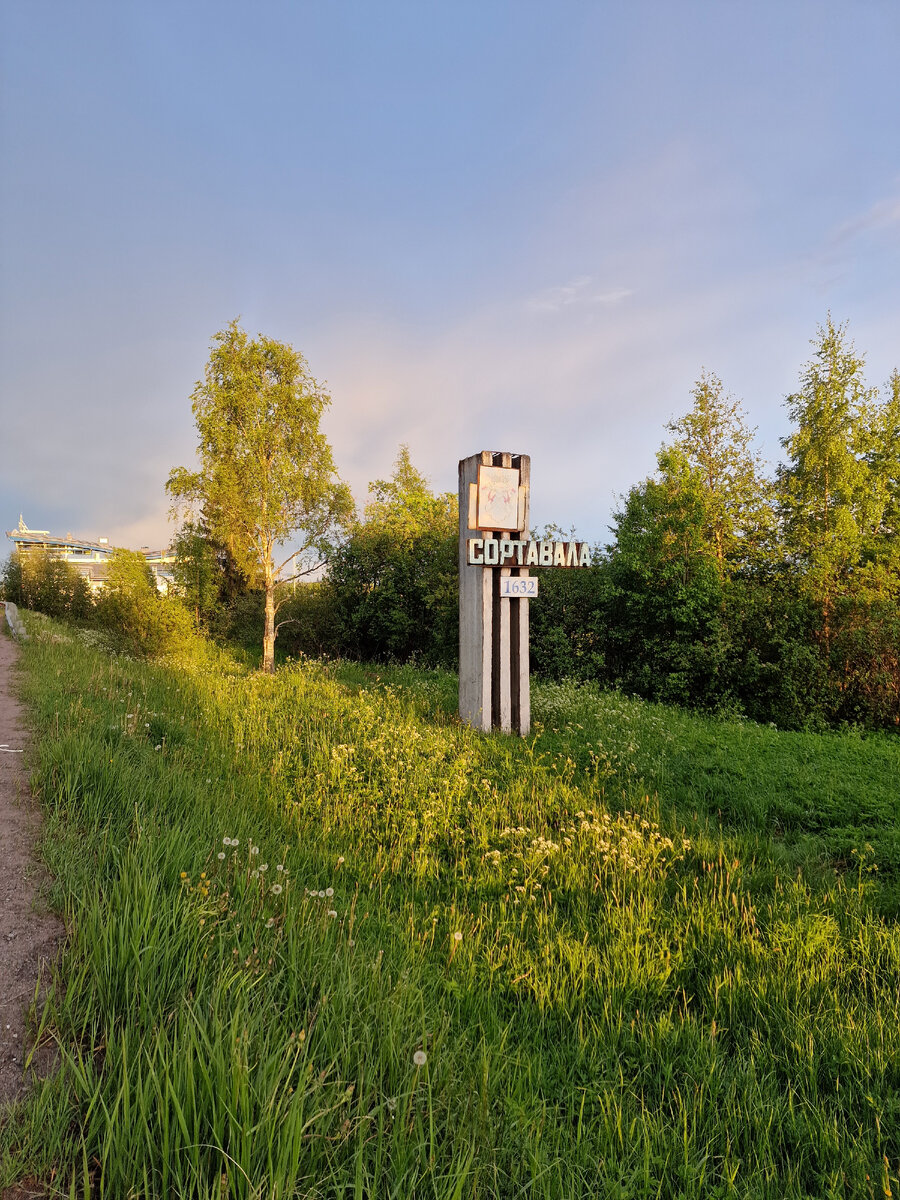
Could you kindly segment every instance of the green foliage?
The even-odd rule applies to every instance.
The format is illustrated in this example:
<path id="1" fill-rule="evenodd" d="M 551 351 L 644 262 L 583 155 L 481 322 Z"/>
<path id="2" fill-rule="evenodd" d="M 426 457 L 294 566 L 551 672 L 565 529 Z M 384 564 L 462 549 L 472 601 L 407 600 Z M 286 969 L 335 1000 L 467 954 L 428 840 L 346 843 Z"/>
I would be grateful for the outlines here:
<path id="1" fill-rule="evenodd" d="M 787 551 L 799 566 L 806 590 L 821 603 L 823 612 L 823 635 L 828 641 L 830 612 L 836 595 L 861 558 L 868 530 L 880 525 L 877 493 L 873 491 L 867 455 L 872 450 L 873 394 L 863 381 L 863 361 L 846 337 L 845 327 L 835 325 L 829 315 L 825 326 L 819 329 L 814 356 L 803 372 L 800 391 L 787 397 L 786 404 L 795 429 L 783 442 L 789 461 L 779 472 L 779 487 Z"/>
<path id="2" fill-rule="evenodd" d="M 412 465 L 407 446 L 401 446 L 391 479 L 371 484 L 371 499 L 362 518 L 353 525 L 345 543 L 333 552 L 328 569 L 328 584 L 335 609 L 340 651 L 350 657 L 368 659 L 416 660 L 430 664 L 454 665 L 458 652 L 458 502 L 455 494 L 434 495 L 424 477 Z"/>
<path id="3" fill-rule="evenodd" d="M 190 631 L 190 618 L 181 604 L 173 598 L 163 598 L 158 592 L 153 573 L 144 556 L 139 552 L 118 548 L 110 554 L 106 584 L 95 605 L 95 619 L 123 649 L 137 656 L 154 657 L 176 646 Z"/>
<path id="4" fill-rule="evenodd" d="M 71 933 L 37 1023 L 60 1050 L 58 1075 L 11 1111 L 0 1132 L 0 1187 L 37 1173 L 64 1194 L 201 1198 L 384 1196 L 490 1200 L 748 1196 L 786 1200 L 896 1193 L 900 1145 L 896 1063 L 900 1062 L 898 744 L 883 736 L 788 734 L 747 722 L 709 720 L 569 683 L 535 687 L 535 738 L 479 737 L 452 719 L 453 679 L 438 673 L 293 664 L 270 680 L 211 650 L 188 671 L 100 656 L 51 627 L 24 647 L 27 697 L 37 729 L 35 775 L 46 809 L 45 849 Z"/>
<path id="5" fill-rule="evenodd" d="M 813 600 L 799 587 L 796 577 L 782 569 L 765 574 L 734 578 L 725 582 L 723 617 L 726 645 L 718 692 L 750 718 L 789 730 L 822 728 L 837 719 L 834 686 L 815 638 L 819 609 Z"/>
<path id="6" fill-rule="evenodd" d="M 208 532 L 200 522 L 185 521 L 172 543 L 175 559 L 173 573 L 180 597 L 194 617 L 196 625 L 207 624 L 220 605 L 223 582 L 223 573 L 216 548 L 208 536 Z"/>
<path id="7" fill-rule="evenodd" d="M 722 381 L 712 372 L 703 372 L 693 389 L 694 405 L 685 416 L 668 424 L 667 428 L 677 436 L 674 446 L 697 473 L 705 493 L 705 539 L 713 549 L 721 575 L 740 567 L 757 565 L 771 553 L 775 522 L 770 483 L 764 478 L 759 454 L 751 445 L 755 430 L 748 429 L 740 404 L 724 394 Z"/>
<path id="8" fill-rule="evenodd" d="M 794 430 L 783 442 L 788 458 L 774 484 L 765 479 L 739 404 L 727 397 L 717 376 L 705 372 L 694 387 L 692 410 L 667 426 L 677 439 L 659 452 L 657 476 L 632 489 L 615 519 L 613 544 L 589 577 L 573 580 L 547 572 L 533 617 L 535 666 L 551 677 L 590 678 L 647 697 L 711 708 L 731 708 L 790 729 L 848 722 L 892 728 L 900 724 L 900 382 L 900 371 L 894 371 L 881 397 L 864 383 L 862 361 L 842 328 L 829 318 L 814 340 L 815 355 L 802 374 L 800 390 L 786 399 Z"/>
<path id="9" fill-rule="evenodd" d="M 607 564 L 602 563 L 586 569 L 534 571 L 539 579 L 539 599 L 529 607 L 531 669 L 540 677 L 546 679 L 608 680 L 607 653 L 608 616 L 612 591 Z"/>
<path id="10" fill-rule="evenodd" d="M 606 670 L 623 688 L 649 698 L 684 704 L 716 702 L 716 677 L 723 658 L 722 587 L 714 547 L 707 537 L 711 517 L 707 490 L 699 470 L 691 466 L 681 451 L 673 447 L 659 451 L 659 477 L 632 489 L 621 511 L 615 514 L 615 544 L 610 548 Z"/>
<path id="11" fill-rule="evenodd" d="M 320 428 L 321 417 L 331 398 L 310 374 L 304 357 L 290 346 L 261 335 L 252 341 L 235 320 L 215 335 L 203 380 L 197 383 L 191 399 L 199 437 L 199 470 L 174 468 L 166 485 L 172 499 L 197 506 L 212 537 L 226 549 L 231 559 L 251 584 L 264 590 L 263 669 L 271 673 L 274 663 L 276 583 L 285 568 L 306 570 L 304 555 L 323 555 L 354 510 L 349 490 L 337 477 L 331 447 Z M 275 561 L 279 546 L 299 537 L 302 545 L 280 562 Z"/>
<path id="12" fill-rule="evenodd" d="M 280 648 L 286 656 L 327 658 L 339 656 L 346 651 L 342 642 L 340 616 L 328 581 L 297 581 L 291 588 L 291 594 L 284 599 L 280 611 L 280 624 L 283 628 L 279 635 Z"/>
<path id="13" fill-rule="evenodd" d="M 30 549 L 24 554 L 15 549 L 5 564 L 2 579 L 2 596 L 17 605 L 55 617 L 83 620 L 88 617 L 92 608 L 90 589 L 85 579 L 73 566 L 39 549 Z"/>

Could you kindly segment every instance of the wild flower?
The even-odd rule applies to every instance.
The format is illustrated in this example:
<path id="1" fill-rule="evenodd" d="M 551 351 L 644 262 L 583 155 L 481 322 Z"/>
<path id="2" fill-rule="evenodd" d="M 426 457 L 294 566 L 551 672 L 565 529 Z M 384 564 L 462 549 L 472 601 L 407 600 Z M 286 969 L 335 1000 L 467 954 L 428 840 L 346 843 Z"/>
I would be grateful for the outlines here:
<path id="1" fill-rule="evenodd" d="M 218 851 L 217 857 L 220 861 L 224 860 L 226 856 L 224 851 L 220 851 L 219 853 Z"/>
<path id="2" fill-rule="evenodd" d="M 250 851 L 251 856 L 259 855 L 259 847 L 251 844 Z"/>
<path id="3" fill-rule="evenodd" d="M 324 899 L 326 895 L 325 891 L 323 890 L 319 890 L 317 894 L 319 899 Z"/>
<path id="4" fill-rule="evenodd" d="M 338 915 L 337 911 L 332 909 L 333 910 L 329 910 L 327 915 L 331 918 L 336 918 Z"/>
<path id="5" fill-rule="evenodd" d="M 274 927 L 275 923 L 275 919 L 271 917 L 266 921 L 266 928 L 270 928 Z"/>
<path id="6" fill-rule="evenodd" d="M 283 889 L 280 883 L 272 886 L 270 890 L 273 895 L 280 895 Z"/>
<path id="7" fill-rule="evenodd" d="M 463 935 L 461 931 L 456 931 L 453 935 L 453 940 L 459 943 L 462 939 Z"/>
<path id="8" fill-rule="evenodd" d="M 334 891 L 333 887 L 328 887 L 325 891 L 325 895 L 330 898 L 334 895 Z"/>
<path id="9" fill-rule="evenodd" d="M 283 864 L 277 864 L 276 867 L 276 871 L 281 872 L 285 869 L 284 868 Z"/>
<path id="10" fill-rule="evenodd" d="M 266 863 L 262 863 L 259 867 L 259 872 L 264 872 L 268 870 L 268 864 Z"/>
<path id="11" fill-rule="evenodd" d="M 427 1062 L 427 1055 L 425 1051 L 421 1050 L 417 1050 L 413 1056 L 413 1062 L 416 1067 L 423 1067 Z"/>

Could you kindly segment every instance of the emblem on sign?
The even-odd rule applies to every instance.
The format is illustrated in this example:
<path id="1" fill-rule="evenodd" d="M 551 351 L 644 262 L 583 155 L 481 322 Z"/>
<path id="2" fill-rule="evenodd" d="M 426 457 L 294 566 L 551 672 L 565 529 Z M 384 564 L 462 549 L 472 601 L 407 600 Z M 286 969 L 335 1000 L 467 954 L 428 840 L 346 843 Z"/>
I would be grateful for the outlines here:
<path id="1" fill-rule="evenodd" d="M 478 470 L 476 527 L 481 530 L 516 531 L 520 530 L 520 469 L 481 465 Z"/>

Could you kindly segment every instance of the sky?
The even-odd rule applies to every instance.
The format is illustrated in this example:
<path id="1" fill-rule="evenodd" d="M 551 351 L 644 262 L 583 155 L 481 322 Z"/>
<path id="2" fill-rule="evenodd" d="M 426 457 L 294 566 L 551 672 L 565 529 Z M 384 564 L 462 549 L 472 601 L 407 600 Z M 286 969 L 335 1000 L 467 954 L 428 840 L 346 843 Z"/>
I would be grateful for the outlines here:
<path id="1" fill-rule="evenodd" d="M 360 505 L 371 480 L 388 477 L 401 442 L 437 491 L 456 489 L 458 459 L 488 448 L 532 455 L 532 524 L 554 523 L 602 544 L 618 497 L 652 472 L 667 422 L 686 413 L 700 371 L 714 371 L 743 406 L 767 460 L 775 462 L 788 429 L 785 405 L 829 311 L 866 356 L 868 381 L 879 386 L 900 362 L 900 10 L 898 0 L 377 0 L 77 0 L 0 0 L 0 532 L 24 517 L 30 527 L 158 548 L 173 535 L 163 486 L 172 466 L 192 464 L 196 439 L 189 399 L 215 333 L 237 316 L 246 330 L 292 343 L 333 397 L 322 426 Z"/>

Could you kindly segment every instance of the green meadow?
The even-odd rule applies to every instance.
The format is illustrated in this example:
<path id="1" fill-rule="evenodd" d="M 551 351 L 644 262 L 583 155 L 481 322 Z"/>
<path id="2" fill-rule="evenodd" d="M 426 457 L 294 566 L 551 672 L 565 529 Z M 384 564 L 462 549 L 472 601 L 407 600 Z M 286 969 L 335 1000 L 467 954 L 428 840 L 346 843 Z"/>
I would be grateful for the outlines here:
<path id="1" fill-rule="evenodd" d="M 46 1001 L 34 1008 L 38 1043 L 57 1047 L 57 1071 L 5 1117 L 0 1134 L 0 1186 L 34 1177 L 62 1196 L 473 1200 L 477 1198 L 880 1198 L 898 1194 L 900 1156 L 900 740 L 885 735 L 788 733 L 738 720 L 712 719 L 570 684 L 534 686 L 535 733 L 528 739 L 476 735 L 456 721 L 454 675 L 293 661 L 268 678 L 234 656 L 197 641 L 178 659 L 150 665 L 111 654 L 65 626 L 33 617 L 19 682 L 34 723 L 33 781 L 45 814 L 42 852 L 55 879 L 49 901 L 65 915 L 69 937 Z"/>

